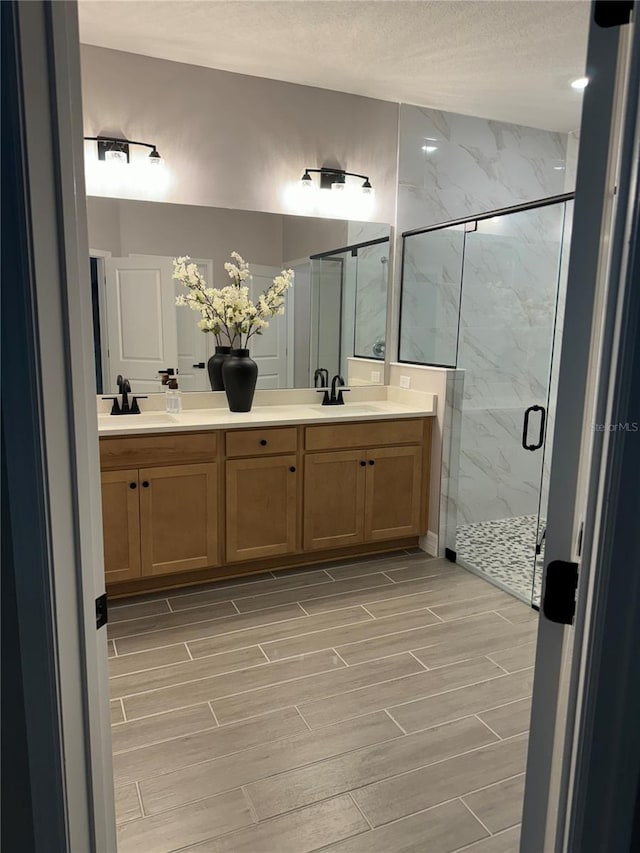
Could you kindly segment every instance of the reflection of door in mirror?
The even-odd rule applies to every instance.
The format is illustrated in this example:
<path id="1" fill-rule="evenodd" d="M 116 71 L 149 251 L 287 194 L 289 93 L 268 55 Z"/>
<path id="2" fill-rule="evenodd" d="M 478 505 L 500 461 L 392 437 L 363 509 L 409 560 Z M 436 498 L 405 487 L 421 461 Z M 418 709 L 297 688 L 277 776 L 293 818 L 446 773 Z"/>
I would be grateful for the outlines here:
<path id="1" fill-rule="evenodd" d="M 159 371 L 177 366 L 177 340 L 175 294 L 171 262 L 169 258 L 146 256 L 142 257 L 110 258 L 105 259 L 107 324 L 109 345 L 108 351 L 110 391 L 116 391 L 115 378 L 120 373 L 129 379 L 134 392 L 150 393 L 161 389 Z"/>
<path id="2" fill-rule="evenodd" d="M 256 334 L 249 342 L 250 355 L 258 365 L 258 389 L 274 389 L 291 387 L 293 383 L 293 365 L 291 365 L 291 376 L 288 375 L 287 353 L 288 349 L 288 329 L 287 318 L 293 309 L 292 300 L 293 288 L 285 296 L 285 315 L 280 315 L 270 318 L 268 328 L 264 329 L 261 335 Z M 275 276 L 279 275 L 281 268 L 254 264 L 250 264 L 250 270 L 253 277 L 250 289 L 250 297 L 255 302 L 261 293 L 271 285 Z"/>

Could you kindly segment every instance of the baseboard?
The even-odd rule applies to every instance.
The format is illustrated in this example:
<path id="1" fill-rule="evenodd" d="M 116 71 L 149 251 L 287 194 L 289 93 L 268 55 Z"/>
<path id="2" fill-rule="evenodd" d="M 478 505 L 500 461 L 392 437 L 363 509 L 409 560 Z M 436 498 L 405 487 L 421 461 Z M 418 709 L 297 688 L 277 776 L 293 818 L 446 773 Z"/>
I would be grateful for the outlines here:
<path id="1" fill-rule="evenodd" d="M 426 536 L 421 536 L 419 540 L 419 547 L 424 551 L 432 556 L 438 556 L 438 535 L 432 531 L 428 531 Z"/>

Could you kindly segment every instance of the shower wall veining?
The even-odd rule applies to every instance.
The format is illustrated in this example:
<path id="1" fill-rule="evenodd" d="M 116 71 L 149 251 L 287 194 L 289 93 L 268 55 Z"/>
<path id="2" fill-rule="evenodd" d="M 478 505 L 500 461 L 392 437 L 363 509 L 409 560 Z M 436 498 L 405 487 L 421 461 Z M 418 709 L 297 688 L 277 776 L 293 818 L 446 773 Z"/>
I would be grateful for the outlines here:
<path id="1" fill-rule="evenodd" d="M 542 327 L 547 335 L 555 305 L 551 293 L 557 274 L 556 249 L 562 236 L 559 217 L 530 216 L 510 225 L 518 228 L 517 241 L 505 234 L 500 257 L 495 255 L 496 242 L 478 240 L 476 253 L 468 256 L 459 352 L 455 349 L 462 274 L 462 232 L 444 232 L 431 243 L 409 240 L 405 263 L 405 308 L 400 350 L 401 360 L 456 365 L 461 369 L 451 373 L 444 417 L 449 430 L 443 438 L 443 490 L 439 518 L 439 551 L 455 545 L 455 524 L 510 517 L 528 511 L 539 485 L 539 460 L 521 448 L 522 410 L 534 402 L 546 403 L 544 387 L 549 367 Z M 406 105 L 400 106 L 399 169 L 395 279 L 399 295 L 402 232 L 572 191 L 577 146 L 564 134 Z M 509 316 L 504 316 L 503 303 L 514 306 Z"/>

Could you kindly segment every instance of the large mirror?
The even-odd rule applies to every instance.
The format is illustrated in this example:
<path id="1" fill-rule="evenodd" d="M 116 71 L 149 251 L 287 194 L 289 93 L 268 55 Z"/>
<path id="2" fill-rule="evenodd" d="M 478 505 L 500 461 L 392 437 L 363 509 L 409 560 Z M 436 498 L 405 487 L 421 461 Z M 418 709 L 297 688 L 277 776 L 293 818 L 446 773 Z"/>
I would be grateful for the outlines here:
<path id="1" fill-rule="evenodd" d="M 196 312 L 175 305 L 175 298 L 184 288 L 172 278 L 174 256 L 190 255 L 211 287 L 222 287 L 230 282 L 223 265 L 236 250 L 251 264 L 253 297 L 266 288 L 284 267 L 295 270 L 295 286 L 288 292 L 285 315 L 273 318 L 264 334 L 251 340 L 251 354 L 259 368 L 258 389 L 311 387 L 317 367 L 348 377 L 350 357 L 384 361 L 389 265 L 390 226 L 379 223 L 346 221 L 185 205 L 91 197 L 87 198 L 93 305 L 97 393 L 117 393 L 116 375 L 127 376 L 135 392 L 150 393 L 161 391 L 159 371 L 177 367 L 182 391 L 210 391 L 207 362 L 214 350 L 215 338 L 198 330 Z M 383 368 L 358 373 L 382 382 Z"/>

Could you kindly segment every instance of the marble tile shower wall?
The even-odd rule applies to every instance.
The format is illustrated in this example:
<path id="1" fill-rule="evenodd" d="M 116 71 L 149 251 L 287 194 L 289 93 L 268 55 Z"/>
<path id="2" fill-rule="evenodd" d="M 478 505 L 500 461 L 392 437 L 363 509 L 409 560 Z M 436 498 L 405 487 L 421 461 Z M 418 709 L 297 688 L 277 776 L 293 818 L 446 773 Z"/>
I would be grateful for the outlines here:
<path id="1" fill-rule="evenodd" d="M 565 192 L 565 172 L 568 135 L 402 104 L 400 112 L 398 222 L 398 232 L 417 228 L 558 194 Z"/>
<path id="2" fill-rule="evenodd" d="M 479 233 L 468 238 L 464 264 L 463 304 L 459 306 L 464 237 L 460 231 L 442 232 L 406 241 L 405 274 L 414 286 L 404 291 L 404 322 L 400 349 L 402 359 L 454 365 L 458 312 L 462 312 L 457 363 L 463 376 L 463 389 L 450 396 L 448 417 L 454 437 L 446 466 L 441 507 L 440 542 L 455 548 L 455 525 L 528 514 L 537 511 L 541 459 L 521 448 L 522 417 L 525 406 L 545 402 L 561 235 L 561 215 L 541 212 L 490 223 Z M 570 191 L 575 151 L 567 151 L 567 135 L 405 105 L 401 109 L 399 170 L 398 233 Z"/>

